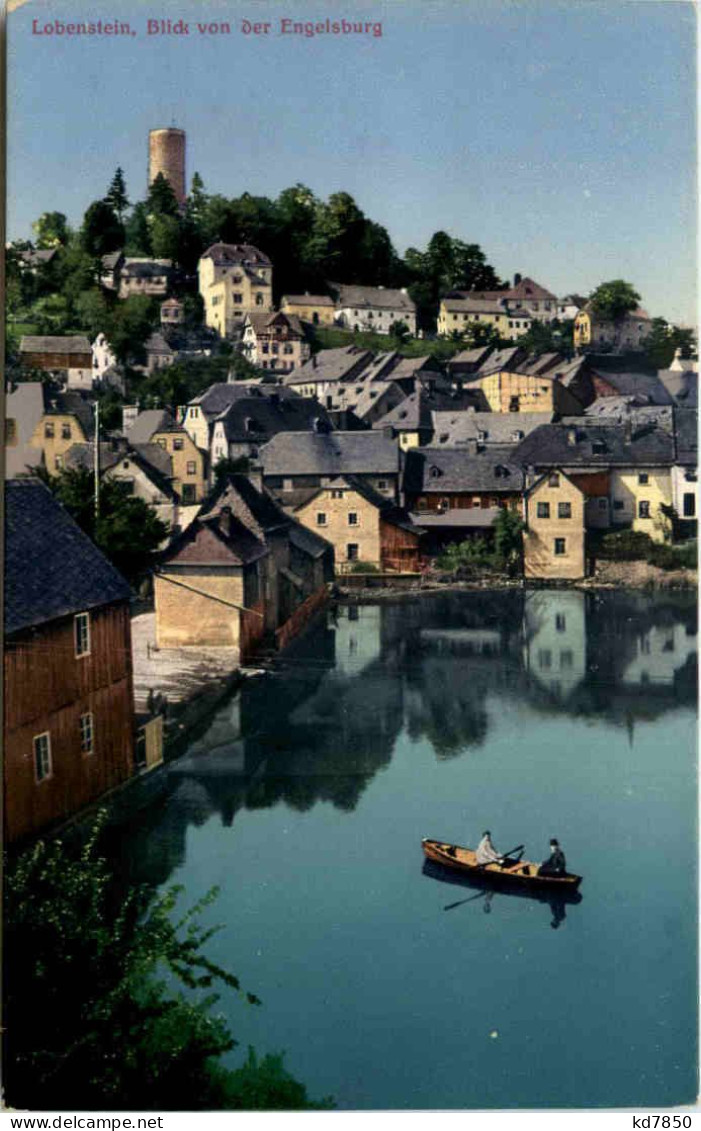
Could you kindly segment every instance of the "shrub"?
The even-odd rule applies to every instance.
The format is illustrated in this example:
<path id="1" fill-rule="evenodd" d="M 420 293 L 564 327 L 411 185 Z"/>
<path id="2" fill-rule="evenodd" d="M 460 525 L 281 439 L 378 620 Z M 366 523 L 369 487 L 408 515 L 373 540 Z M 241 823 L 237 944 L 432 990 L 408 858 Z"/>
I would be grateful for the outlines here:
<path id="1" fill-rule="evenodd" d="M 618 532 L 606 534 L 601 539 L 598 552 L 599 557 L 610 560 L 620 561 L 647 560 L 654 544 L 648 534 L 631 530 L 624 530 Z"/>
<path id="2" fill-rule="evenodd" d="M 348 572 L 355 574 L 376 574 L 380 572 L 378 566 L 370 562 L 358 561 L 353 564 Z"/>

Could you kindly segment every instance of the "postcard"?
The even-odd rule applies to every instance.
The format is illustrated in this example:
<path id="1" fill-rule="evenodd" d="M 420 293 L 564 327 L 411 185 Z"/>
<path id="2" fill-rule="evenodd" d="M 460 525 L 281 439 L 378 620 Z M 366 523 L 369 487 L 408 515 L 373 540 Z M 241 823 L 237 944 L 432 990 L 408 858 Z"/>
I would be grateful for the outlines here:
<path id="1" fill-rule="evenodd" d="M 697 441 L 695 7 L 687 2 L 408 0 L 17 0 L 9 3 L 5 422 L 4 1105 L 19 1112 L 141 1112 L 146 1127 L 165 1113 L 230 1111 L 403 1112 L 661 1112 L 688 1128 L 698 1092 L 697 887 Z"/>

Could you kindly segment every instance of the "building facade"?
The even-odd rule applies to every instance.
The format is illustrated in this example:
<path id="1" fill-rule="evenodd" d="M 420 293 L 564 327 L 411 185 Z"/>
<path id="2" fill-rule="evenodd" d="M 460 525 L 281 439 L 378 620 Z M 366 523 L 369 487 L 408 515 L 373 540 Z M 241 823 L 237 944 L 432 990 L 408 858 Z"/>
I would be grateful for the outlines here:
<path id="1" fill-rule="evenodd" d="M 266 255 L 251 245 L 216 243 L 204 252 L 198 264 L 199 292 L 202 296 L 205 308 L 205 323 L 223 338 L 238 336 L 242 333 L 246 315 L 250 313 L 270 313 L 273 309 L 272 283 L 273 265 Z"/>
<path id="2" fill-rule="evenodd" d="M 552 579 L 581 579 L 585 574 L 585 548 L 584 493 L 560 468 L 545 474 L 524 494 L 524 573 L 527 578 Z"/>

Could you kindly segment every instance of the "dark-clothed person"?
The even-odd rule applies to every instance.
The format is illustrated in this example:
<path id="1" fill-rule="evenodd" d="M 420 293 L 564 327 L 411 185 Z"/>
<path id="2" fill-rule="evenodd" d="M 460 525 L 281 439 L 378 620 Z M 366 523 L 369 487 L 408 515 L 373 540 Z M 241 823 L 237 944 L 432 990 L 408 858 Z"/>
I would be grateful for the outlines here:
<path id="1" fill-rule="evenodd" d="M 539 869 L 539 875 L 543 875 L 562 876 L 566 874 L 566 859 L 557 839 L 553 838 L 550 841 L 550 855 L 548 859 L 542 863 Z"/>

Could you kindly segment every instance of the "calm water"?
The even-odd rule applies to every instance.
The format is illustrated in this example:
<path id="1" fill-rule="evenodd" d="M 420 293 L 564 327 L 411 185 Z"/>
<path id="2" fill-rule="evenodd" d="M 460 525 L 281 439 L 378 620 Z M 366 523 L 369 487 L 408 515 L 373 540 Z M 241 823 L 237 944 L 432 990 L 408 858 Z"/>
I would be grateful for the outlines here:
<path id="1" fill-rule="evenodd" d="M 160 886 L 183 883 L 190 904 L 216 883 L 222 894 L 207 916 L 225 926 L 207 950 L 264 1001 L 256 1010 L 223 995 L 221 1006 L 242 1046 L 286 1053 L 286 1065 L 318 1097 L 331 1093 L 341 1108 L 487 1108 L 565 1106 L 655 1106 L 692 1101 L 696 1095 L 696 609 L 692 594 L 512 592 L 456 594 L 337 610 L 297 643 L 277 674 L 250 681 L 242 693 L 219 711 L 205 736 L 168 770 L 168 793 L 124 828 L 121 865 L 131 876 Z M 584 875 L 581 903 L 568 906 L 450 884 L 424 874 L 420 840 L 426 835 L 474 845 L 485 826 L 503 851 L 522 841 L 531 859 L 546 856 L 550 836 L 560 837 L 571 869 Z"/>

